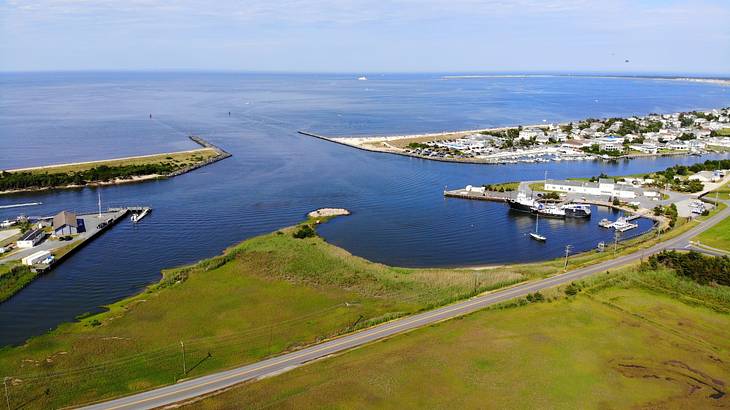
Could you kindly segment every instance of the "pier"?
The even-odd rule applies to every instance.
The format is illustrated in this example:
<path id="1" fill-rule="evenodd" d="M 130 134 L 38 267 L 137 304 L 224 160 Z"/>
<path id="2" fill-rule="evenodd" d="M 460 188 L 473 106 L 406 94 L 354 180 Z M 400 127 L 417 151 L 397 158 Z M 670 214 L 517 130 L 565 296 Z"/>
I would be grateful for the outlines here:
<path id="1" fill-rule="evenodd" d="M 477 191 L 469 190 L 466 188 L 461 189 L 451 190 L 445 190 L 443 194 L 445 197 L 449 197 L 473 200 L 477 200 L 497 202 L 505 202 L 514 196 L 512 191 L 501 192 L 489 191 Z"/>
<path id="2" fill-rule="evenodd" d="M 136 212 L 152 208 L 140 206 L 118 208 L 110 208 L 105 211 L 76 214 L 77 220 L 83 221 L 84 231 L 73 236 L 67 241 L 46 239 L 33 247 L 16 251 L 1 259 L 0 263 L 18 261 L 40 251 L 49 251 L 54 257 L 52 264 L 41 264 L 33 265 L 32 269 L 41 272 L 46 272 L 59 264 L 68 257 L 110 228 L 131 212 Z M 53 216 L 30 217 L 36 223 L 47 224 L 52 220 Z"/>

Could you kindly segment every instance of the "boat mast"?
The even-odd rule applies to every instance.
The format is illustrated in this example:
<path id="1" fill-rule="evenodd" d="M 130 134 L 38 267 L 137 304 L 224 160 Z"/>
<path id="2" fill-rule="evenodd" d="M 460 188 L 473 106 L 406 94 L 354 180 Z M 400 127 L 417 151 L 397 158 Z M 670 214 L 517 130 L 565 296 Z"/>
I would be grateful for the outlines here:
<path id="1" fill-rule="evenodd" d="M 101 219 L 101 201 L 100 190 L 97 190 L 98 196 L 98 218 Z"/>

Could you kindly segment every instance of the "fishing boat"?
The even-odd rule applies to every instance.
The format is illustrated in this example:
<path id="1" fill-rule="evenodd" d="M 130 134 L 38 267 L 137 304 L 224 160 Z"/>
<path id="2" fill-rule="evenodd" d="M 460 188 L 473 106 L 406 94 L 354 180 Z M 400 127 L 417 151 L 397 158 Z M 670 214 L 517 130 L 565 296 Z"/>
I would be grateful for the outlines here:
<path id="1" fill-rule="evenodd" d="M 541 235 L 538 233 L 539 221 L 539 215 L 537 215 L 536 219 L 536 223 L 535 232 L 530 233 L 530 237 L 535 240 L 542 242 L 546 241 L 547 238 L 545 236 Z"/>
<path id="2" fill-rule="evenodd" d="M 565 212 L 565 216 L 569 217 L 580 218 L 590 218 L 591 214 L 591 209 L 590 205 L 586 204 L 572 203 L 568 203 L 570 204 L 563 205 L 562 208 Z"/>
<path id="3" fill-rule="evenodd" d="M 537 201 L 528 196 L 521 190 L 514 199 L 508 197 L 507 202 L 511 209 L 518 211 L 524 212 L 528 212 L 532 213 L 539 204 Z"/>
<path id="4" fill-rule="evenodd" d="M 150 208 L 144 208 L 141 212 L 137 213 L 133 213 L 130 219 L 133 223 L 137 223 L 138 222 L 143 218 L 150 212 Z"/>
<path id="5" fill-rule="evenodd" d="M 537 203 L 533 210 L 536 214 L 544 217 L 555 218 L 563 218 L 566 216 L 566 212 L 562 208 L 557 205 L 553 204 L 547 204 Z"/>

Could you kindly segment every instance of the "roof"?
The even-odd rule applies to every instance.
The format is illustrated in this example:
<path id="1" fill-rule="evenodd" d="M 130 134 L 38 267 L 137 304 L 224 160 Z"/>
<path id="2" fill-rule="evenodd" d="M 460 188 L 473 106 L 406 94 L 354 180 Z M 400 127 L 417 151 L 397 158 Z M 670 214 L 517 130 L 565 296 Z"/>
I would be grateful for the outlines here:
<path id="1" fill-rule="evenodd" d="M 589 183 L 579 181 L 563 180 L 549 180 L 545 182 L 547 184 L 580 187 L 595 187 L 595 184 L 589 182 Z"/>
<path id="2" fill-rule="evenodd" d="M 75 213 L 70 212 L 66 211 L 63 211 L 53 217 L 53 229 L 55 230 L 61 228 L 66 225 L 73 227 L 77 227 L 77 218 Z"/>
<path id="3" fill-rule="evenodd" d="M 39 235 L 43 234 L 43 230 L 41 229 L 35 229 L 27 232 L 18 240 L 21 241 L 32 240 L 35 238 Z"/>
<path id="4" fill-rule="evenodd" d="M 599 180 L 599 184 L 615 184 L 615 182 L 613 179 L 605 178 L 600 178 Z"/>

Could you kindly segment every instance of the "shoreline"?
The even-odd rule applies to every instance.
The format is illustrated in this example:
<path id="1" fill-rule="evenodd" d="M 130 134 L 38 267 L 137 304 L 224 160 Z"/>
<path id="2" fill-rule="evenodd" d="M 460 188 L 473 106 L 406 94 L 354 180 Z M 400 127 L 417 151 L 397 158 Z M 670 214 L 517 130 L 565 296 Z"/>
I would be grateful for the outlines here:
<path id="1" fill-rule="evenodd" d="M 200 162 L 180 168 L 167 174 L 150 174 L 133 176 L 127 179 L 119 178 L 108 181 L 91 181 L 84 184 L 73 184 L 60 186 L 38 187 L 13 190 L 0 191 L 0 196 L 12 194 L 34 192 L 40 192 L 58 189 L 69 189 L 128 184 L 160 179 L 165 179 L 181 175 L 194 170 L 214 163 L 232 156 L 233 155 L 219 147 L 197 136 L 189 136 L 188 138 L 202 147 L 197 149 L 127 157 L 59 164 L 4 170 L 0 171 L 9 173 L 20 172 L 39 171 L 72 166 L 100 164 L 100 166 L 106 163 L 151 158 L 166 156 L 185 154 L 192 154 L 209 150 L 215 151 L 216 155 Z"/>
<path id="2" fill-rule="evenodd" d="M 613 79 L 653 80 L 656 81 L 672 81 L 693 82 L 706 83 L 730 86 L 730 78 L 714 77 L 663 76 L 622 75 L 578 74 L 495 74 L 491 75 L 487 74 L 475 74 L 471 75 L 446 75 L 441 77 L 444 79 L 469 79 L 492 78 L 559 78 L 563 77 L 574 78 Z"/>
<path id="3" fill-rule="evenodd" d="M 442 162 L 497 165 L 512 163 L 504 159 L 519 154 L 515 151 L 507 150 L 491 153 L 487 157 L 427 156 L 408 150 L 401 146 L 396 146 L 391 143 L 408 141 L 414 143 L 426 143 L 436 141 L 440 139 L 457 140 L 470 135 L 500 132 L 517 129 L 541 129 L 545 132 L 552 128 L 561 128 L 579 123 L 588 119 L 582 119 L 567 122 L 503 126 L 499 127 L 440 131 L 411 134 L 347 136 L 329 136 L 320 134 L 315 131 L 297 130 L 299 134 L 350 147 L 370 152 L 385 153 Z M 611 161 L 623 159 L 650 158 L 692 154 L 692 150 L 677 150 L 656 153 L 634 152 L 608 157 L 581 151 L 584 155 L 593 158 L 578 158 L 582 160 L 602 160 Z M 559 148 L 559 143 L 541 144 L 529 149 L 546 150 Z M 711 153 L 718 150 L 708 143 L 707 148 Z M 579 160 L 571 157 L 561 159 L 568 161 Z M 605 121 L 610 118 L 598 118 L 597 121 Z M 725 82 L 730 86 L 730 80 L 716 80 Z M 670 113 L 674 115 L 683 113 Z M 473 78 L 472 75 L 465 78 Z"/>

